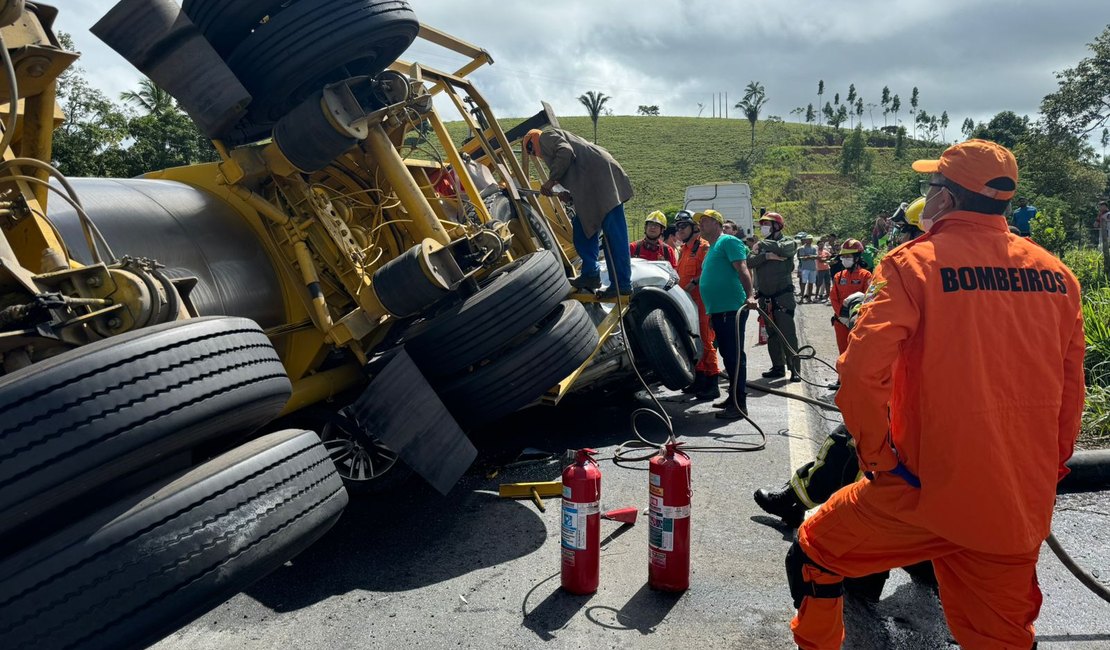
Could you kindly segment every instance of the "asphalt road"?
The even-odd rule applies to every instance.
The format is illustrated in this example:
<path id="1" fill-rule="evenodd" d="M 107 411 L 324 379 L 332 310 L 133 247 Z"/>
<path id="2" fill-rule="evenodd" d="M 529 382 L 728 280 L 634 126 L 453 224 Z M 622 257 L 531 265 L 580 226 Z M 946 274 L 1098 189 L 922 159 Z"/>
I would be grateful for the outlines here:
<path id="1" fill-rule="evenodd" d="M 574 403 L 522 412 L 483 435 L 481 459 L 446 498 L 416 480 L 402 493 L 353 501 L 339 523 L 322 540 L 276 572 L 157 645 L 158 649 L 277 648 L 701 647 L 793 648 L 788 624 L 793 611 L 781 568 L 791 532 L 760 511 L 750 497 L 755 488 L 784 483 L 793 468 L 809 459 L 835 420 L 833 415 L 782 397 L 754 394 L 748 399 L 752 417 L 767 434 L 767 449 L 752 453 L 693 452 L 693 562 L 691 590 L 681 595 L 660 594 L 647 588 L 647 521 L 643 514 L 632 527 L 602 520 L 601 588 L 589 597 L 570 596 L 559 590 L 559 500 L 550 498 L 543 513 L 531 502 L 498 499 L 498 483 L 558 479 L 559 461 L 537 462 L 508 466 L 526 446 L 553 451 L 589 446 L 608 458 L 619 443 L 632 437 L 628 414 L 638 403 L 630 398 Z M 936 595 L 894 570 L 879 604 L 846 601 L 847 648 L 953 648 Z M 1045 547 L 1038 572 L 1046 600 L 1037 627 L 1042 648 L 1110 648 L 1110 607 L 1079 584 Z M 1054 528 L 1063 545 L 1103 580 L 1110 578 L 1110 494 L 1062 495 Z M 707 405 L 682 401 L 681 396 L 665 390 L 659 393 L 678 433 L 691 446 L 751 443 L 759 439 L 750 424 L 716 421 Z M 602 510 L 647 505 L 647 471 L 603 462 Z M 827 305 L 802 305 L 799 311 L 801 337 L 824 359 L 835 360 L 835 350 Z M 754 377 L 768 366 L 765 348 L 753 348 L 755 323 L 748 325 L 749 375 Z M 817 384 L 830 382 L 833 373 L 809 362 L 803 373 Z M 825 389 L 778 383 L 776 387 L 827 398 Z"/>

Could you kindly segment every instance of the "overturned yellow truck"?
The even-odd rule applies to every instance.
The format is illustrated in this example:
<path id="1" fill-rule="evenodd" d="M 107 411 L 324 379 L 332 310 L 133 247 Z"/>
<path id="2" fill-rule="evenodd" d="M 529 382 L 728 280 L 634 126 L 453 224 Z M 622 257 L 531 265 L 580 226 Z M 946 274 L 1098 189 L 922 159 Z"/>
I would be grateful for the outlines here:
<path id="1" fill-rule="evenodd" d="M 446 493 L 476 457 L 466 431 L 537 402 L 556 403 L 573 390 L 628 384 L 631 361 L 673 389 L 689 383 L 699 348 L 694 307 L 664 263 L 636 262 L 633 295 L 616 305 L 572 293 L 567 279 L 576 272 L 569 208 L 535 193 L 544 171 L 515 147 L 527 129 L 559 124 L 549 107 L 505 132 L 466 75 L 493 60 L 486 51 L 419 23 L 404 0 L 148 0 L 122 0 L 93 27 L 93 32 L 174 97 L 219 151 L 218 163 L 155 171 L 136 179 L 68 179 L 51 165 L 51 130 L 64 119 L 55 102 L 55 80 L 78 56 L 61 48 L 51 28 L 58 10 L 36 2 L 0 0 L 1 107 L 0 230 L 0 604 L 0 646 L 126 647 L 151 641 L 272 569 L 315 540 L 337 519 L 351 491 L 386 486 L 413 471 Z M 450 73 L 397 59 L 417 37 L 465 57 L 462 67 Z M 437 99 L 469 127 L 470 138 L 456 145 L 436 107 Z"/>

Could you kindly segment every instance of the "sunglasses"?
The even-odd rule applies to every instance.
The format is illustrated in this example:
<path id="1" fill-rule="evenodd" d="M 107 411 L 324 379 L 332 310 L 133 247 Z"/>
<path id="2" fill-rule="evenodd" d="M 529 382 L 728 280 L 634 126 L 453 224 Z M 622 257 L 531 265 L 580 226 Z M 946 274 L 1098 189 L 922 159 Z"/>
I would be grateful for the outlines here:
<path id="1" fill-rule="evenodd" d="M 927 196 L 929 191 L 931 187 L 944 187 L 944 183 L 937 183 L 930 180 L 921 180 L 919 185 L 920 195 L 923 197 Z"/>

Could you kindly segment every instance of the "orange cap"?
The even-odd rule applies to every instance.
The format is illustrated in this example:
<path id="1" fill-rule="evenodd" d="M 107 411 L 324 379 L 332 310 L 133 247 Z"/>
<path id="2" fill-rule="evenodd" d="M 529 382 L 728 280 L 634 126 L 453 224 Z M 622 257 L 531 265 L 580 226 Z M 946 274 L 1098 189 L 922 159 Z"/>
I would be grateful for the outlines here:
<path id="1" fill-rule="evenodd" d="M 541 155 L 539 140 L 542 131 L 539 129 L 533 129 L 528 131 L 522 140 L 522 146 L 524 153 L 539 156 Z M 530 147 L 532 151 L 528 151 Z"/>
<path id="2" fill-rule="evenodd" d="M 938 160 L 918 160 L 911 165 L 914 171 L 925 173 L 938 173 L 968 190 L 990 198 L 1004 201 L 1012 198 L 1015 194 L 1018 177 L 1017 163 L 1013 154 L 1006 148 L 994 142 L 978 139 L 973 139 L 952 146 L 945 150 Z"/>

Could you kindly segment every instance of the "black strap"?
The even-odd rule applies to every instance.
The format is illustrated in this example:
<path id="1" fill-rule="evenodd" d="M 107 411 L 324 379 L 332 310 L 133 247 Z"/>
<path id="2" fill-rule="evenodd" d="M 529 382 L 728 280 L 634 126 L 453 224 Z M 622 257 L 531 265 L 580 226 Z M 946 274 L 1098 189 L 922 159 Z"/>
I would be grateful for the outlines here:
<path id="1" fill-rule="evenodd" d="M 830 599 L 841 598 L 844 594 L 844 585 L 843 581 L 832 584 L 821 584 L 805 581 L 806 588 L 809 593 L 805 595 L 817 598 Z"/>

